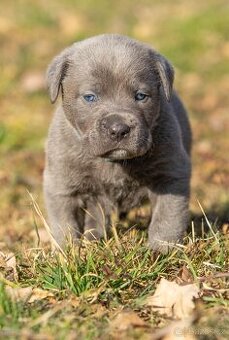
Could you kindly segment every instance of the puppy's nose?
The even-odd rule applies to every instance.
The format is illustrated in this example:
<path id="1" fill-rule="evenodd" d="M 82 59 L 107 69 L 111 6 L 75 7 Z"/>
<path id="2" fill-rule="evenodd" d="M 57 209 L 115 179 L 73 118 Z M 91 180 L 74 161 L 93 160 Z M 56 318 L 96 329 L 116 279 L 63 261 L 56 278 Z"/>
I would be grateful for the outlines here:
<path id="1" fill-rule="evenodd" d="M 101 120 L 100 126 L 101 130 L 113 141 L 118 142 L 129 135 L 131 128 L 121 116 L 116 114 L 110 114 L 105 117 Z"/>
<path id="2" fill-rule="evenodd" d="M 128 135 L 130 131 L 130 127 L 127 124 L 119 122 L 114 122 L 108 129 L 108 131 L 109 135 L 112 140 L 116 140 L 119 141 Z"/>

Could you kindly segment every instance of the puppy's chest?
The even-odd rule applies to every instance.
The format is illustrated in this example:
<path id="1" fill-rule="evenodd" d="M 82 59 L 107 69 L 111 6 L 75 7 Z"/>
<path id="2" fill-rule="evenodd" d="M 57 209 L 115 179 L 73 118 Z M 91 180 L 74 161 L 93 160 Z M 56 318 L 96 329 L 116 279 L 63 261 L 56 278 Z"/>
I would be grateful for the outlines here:
<path id="1" fill-rule="evenodd" d="M 133 201 L 134 197 L 138 193 L 143 191 L 143 189 L 137 180 L 133 179 L 130 175 L 117 165 L 108 164 L 107 166 L 101 167 L 95 173 L 96 177 L 97 177 L 95 181 L 98 183 L 98 190 L 103 194 L 104 194 L 114 202 L 118 202 L 120 204 L 125 201 Z"/>

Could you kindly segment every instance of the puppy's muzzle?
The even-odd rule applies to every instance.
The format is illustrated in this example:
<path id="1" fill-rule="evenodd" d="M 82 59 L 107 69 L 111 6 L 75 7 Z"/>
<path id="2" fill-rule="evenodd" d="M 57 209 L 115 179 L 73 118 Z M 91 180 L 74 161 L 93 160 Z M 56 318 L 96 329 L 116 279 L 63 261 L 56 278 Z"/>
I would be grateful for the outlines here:
<path id="1" fill-rule="evenodd" d="M 127 137 L 130 133 L 131 129 L 130 125 L 123 121 L 123 118 L 118 115 L 113 114 L 106 117 L 102 119 L 101 124 L 101 128 L 103 132 L 107 134 L 107 135 L 112 141 L 117 142 L 118 142 Z"/>

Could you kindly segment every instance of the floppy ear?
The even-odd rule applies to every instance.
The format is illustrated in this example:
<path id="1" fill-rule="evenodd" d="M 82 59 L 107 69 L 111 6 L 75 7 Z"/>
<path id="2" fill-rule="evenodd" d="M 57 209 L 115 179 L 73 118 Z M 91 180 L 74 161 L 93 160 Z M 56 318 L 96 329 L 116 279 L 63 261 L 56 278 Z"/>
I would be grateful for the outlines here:
<path id="1" fill-rule="evenodd" d="M 71 48 L 66 48 L 62 53 L 55 57 L 51 63 L 48 68 L 46 77 L 47 83 L 48 88 L 51 101 L 53 104 L 57 100 L 59 92 L 61 85 L 61 83 L 65 76 L 68 68 L 69 66 L 68 56 L 69 56 L 71 52 Z"/>
<path id="2" fill-rule="evenodd" d="M 168 60 L 159 54 L 158 54 L 156 58 L 156 66 L 160 79 L 161 84 L 162 84 L 167 101 L 171 101 L 170 100 L 172 93 L 174 77 L 174 71 L 172 66 L 168 61 Z"/>

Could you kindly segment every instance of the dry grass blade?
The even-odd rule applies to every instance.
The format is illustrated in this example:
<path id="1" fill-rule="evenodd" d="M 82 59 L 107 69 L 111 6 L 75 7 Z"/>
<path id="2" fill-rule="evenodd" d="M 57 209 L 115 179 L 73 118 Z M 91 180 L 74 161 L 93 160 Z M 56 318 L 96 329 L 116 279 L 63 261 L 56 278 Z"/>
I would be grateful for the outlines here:
<path id="1" fill-rule="evenodd" d="M 199 206 L 205 218 L 207 224 L 209 228 L 217 243 L 219 243 L 219 241 L 216 234 L 213 229 L 209 220 L 205 213 L 205 212 L 200 202 L 199 201 L 198 199 L 197 201 Z"/>
<path id="2" fill-rule="evenodd" d="M 0 283 L 4 283 L 3 284 L 8 286 L 12 288 L 17 288 L 18 286 L 14 283 L 8 280 L 3 277 L 2 276 L 0 273 Z"/>
<path id="3" fill-rule="evenodd" d="M 32 194 L 28 191 L 27 191 L 31 199 L 32 203 L 33 206 L 37 214 L 41 220 L 50 237 L 51 240 L 54 245 L 61 253 L 65 258 L 67 257 L 65 253 L 58 243 L 57 243 L 52 234 L 50 228 L 43 215 L 37 203 L 34 199 Z"/>
<path id="4" fill-rule="evenodd" d="M 104 211 L 100 203 L 98 201 L 98 206 L 101 212 L 103 220 L 102 226 L 103 228 L 104 238 L 107 243 L 108 237 L 107 238 L 106 224 L 106 219 Z"/>

